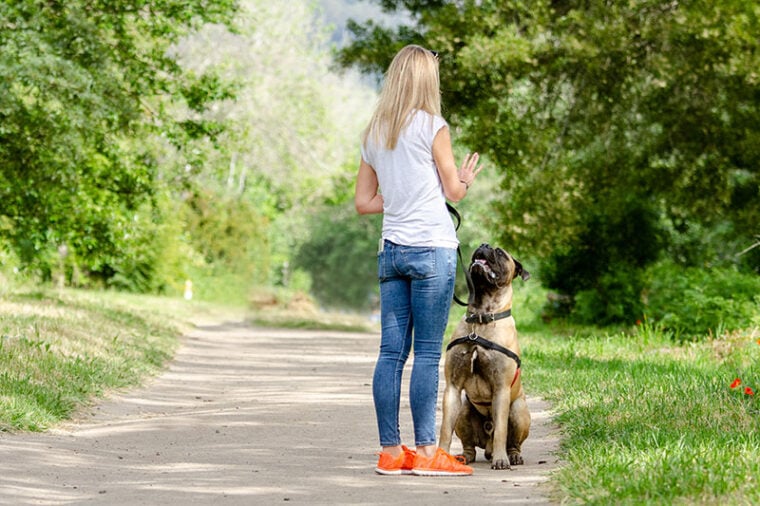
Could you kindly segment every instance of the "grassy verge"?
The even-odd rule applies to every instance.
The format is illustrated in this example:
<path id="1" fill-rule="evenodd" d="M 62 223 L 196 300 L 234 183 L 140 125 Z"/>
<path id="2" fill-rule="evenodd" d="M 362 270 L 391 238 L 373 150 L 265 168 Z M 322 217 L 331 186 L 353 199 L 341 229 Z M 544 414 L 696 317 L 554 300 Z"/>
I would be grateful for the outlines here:
<path id="1" fill-rule="evenodd" d="M 565 462 L 552 479 L 557 502 L 565 504 L 633 505 L 644 504 L 704 504 L 743 505 L 760 504 L 760 330 L 752 329 L 698 342 L 677 344 L 675 337 L 646 322 L 633 328 L 605 329 L 547 324 L 541 320 L 541 308 L 547 294 L 532 281 L 526 284 L 516 282 L 513 313 L 516 318 L 523 356 L 523 383 L 529 395 L 540 395 L 551 402 L 563 435 L 560 458 Z M 448 338 L 465 309 L 454 307 L 447 330 Z M 742 384 L 731 388 L 738 377 Z M 755 395 L 744 392 L 748 386 Z"/>
<path id="2" fill-rule="evenodd" d="M 759 504 L 760 500 L 757 478 L 760 474 L 760 405 L 756 398 L 729 386 L 740 375 L 747 384 L 760 385 L 760 374 L 749 365 L 760 361 L 760 347 L 747 336 L 739 336 L 734 340 L 675 347 L 659 333 L 644 329 L 639 335 L 587 336 L 540 335 L 523 340 L 526 389 L 540 393 L 552 402 L 563 430 L 563 459 L 568 463 L 557 476 L 562 498 L 585 504 Z"/>
<path id="3" fill-rule="evenodd" d="M 548 327 L 541 323 L 535 306 L 536 289 L 518 290 L 515 307 L 524 361 L 523 381 L 528 393 L 541 395 L 552 403 L 563 434 L 562 455 L 565 465 L 555 476 L 557 499 L 564 503 L 591 504 L 760 504 L 760 393 L 749 395 L 744 388 L 760 391 L 760 332 L 756 329 L 698 343 L 674 344 L 672 337 L 646 322 L 636 328 L 611 332 L 600 329 Z M 743 384 L 731 389 L 735 378 L 740 378 Z"/>
<path id="4" fill-rule="evenodd" d="M 160 370 L 173 353 L 184 325 L 212 310 L 203 305 L 177 299 L 137 296 L 109 292 L 57 291 L 29 291 L 21 293 L 5 293 L 0 300 L 0 431 L 43 430 L 73 416 L 77 411 L 108 391 L 138 385 L 144 379 Z"/>

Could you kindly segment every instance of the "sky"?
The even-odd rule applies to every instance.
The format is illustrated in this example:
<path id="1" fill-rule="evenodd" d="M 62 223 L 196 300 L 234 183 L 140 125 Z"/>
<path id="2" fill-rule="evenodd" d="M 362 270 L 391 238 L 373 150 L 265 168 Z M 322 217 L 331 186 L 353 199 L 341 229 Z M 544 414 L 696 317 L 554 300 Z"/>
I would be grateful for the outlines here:
<path id="1" fill-rule="evenodd" d="M 386 26 L 395 24 L 407 17 L 403 14 L 397 13 L 389 14 L 383 13 L 381 9 L 376 3 L 371 0 L 319 0 L 317 3 L 328 26 L 334 27 L 331 40 L 339 46 L 346 43 L 349 34 L 345 28 L 346 21 L 351 18 L 357 21 L 364 21 L 368 19 L 372 19 L 381 24 Z"/>

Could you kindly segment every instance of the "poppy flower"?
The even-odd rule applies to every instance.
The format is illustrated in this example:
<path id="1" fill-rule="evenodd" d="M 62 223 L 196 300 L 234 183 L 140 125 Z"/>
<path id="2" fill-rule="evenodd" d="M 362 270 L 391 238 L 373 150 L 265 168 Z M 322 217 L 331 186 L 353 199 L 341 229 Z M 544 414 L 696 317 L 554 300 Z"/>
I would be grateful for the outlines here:
<path id="1" fill-rule="evenodd" d="M 736 378 L 732 383 L 730 386 L 731 389 L 733 389 L 741 385 L 741 380 L 738 378 Z"/>
<path id="2" fill-rule="evenodd" d="M 750 387 L 746 387 L 744 391 L 745 394 L 747 395 L 754 396 L 754 392 Z"/>

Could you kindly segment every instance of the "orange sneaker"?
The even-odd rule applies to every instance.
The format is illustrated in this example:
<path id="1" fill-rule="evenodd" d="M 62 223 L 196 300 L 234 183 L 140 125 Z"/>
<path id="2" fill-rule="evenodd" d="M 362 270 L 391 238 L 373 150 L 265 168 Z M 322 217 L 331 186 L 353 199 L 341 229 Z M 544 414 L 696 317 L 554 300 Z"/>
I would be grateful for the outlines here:
<path id="1" fill-rule="evenodd" d="M 413 465 L 412 473 L 416 475 L 425 476 L 465 476 L 473 474 L 472 468 L 463 464 L 455 457 L 438 448 L 433 457 L 427 458 L 418 453 L 415 457 Z"/>
<path id="2" fill-rule="evenodd" d="M 377 474 L 388 475 L 407 475 L 412 474 L 412 468 L 416 453 L 405 446 L 402 445 L 402 452 L 398 457 L 394 457 L 388 453 L 384 452 L 378 452 L 379 458 L 377 466 L 375 470 Z"/>

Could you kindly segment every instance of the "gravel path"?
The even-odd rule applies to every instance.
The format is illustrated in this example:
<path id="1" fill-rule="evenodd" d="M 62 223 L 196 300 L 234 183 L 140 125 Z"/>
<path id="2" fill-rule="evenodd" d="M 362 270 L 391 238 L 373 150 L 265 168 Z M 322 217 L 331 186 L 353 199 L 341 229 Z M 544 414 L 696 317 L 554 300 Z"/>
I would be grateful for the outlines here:
<path id="1" fill-rule="evenodd" d="M 530 435 L 522 450 L 527 463 L 510 471 L 492 471 L 480 452 L 471 477 L 441 478 L 375 475 L 376 432 L 370 384 L 379 336 L 372 334 L 254 328 L 240 323 L 201 326 L 189 333 L 167 371 L 138 390 L 116 395 L 89 410 L 81 419 L 44 434 L 0 434 L 0 505 L 58 505 L 81 504 L 133 505 L 216 504 L 224 505 L 317 504 L 551 504 L 547 479 L 557 464 L 558 432 L 551 422 L 547 403 L 528 396 L 533 421 Z M 406 387 L 402 399 L 402 426 L 407 445 L 412 443 Z M 526 390 L 530 392 L 529 368 L 524 375 Z M 455 439 L 454 452 L 462 450 Z"/>

